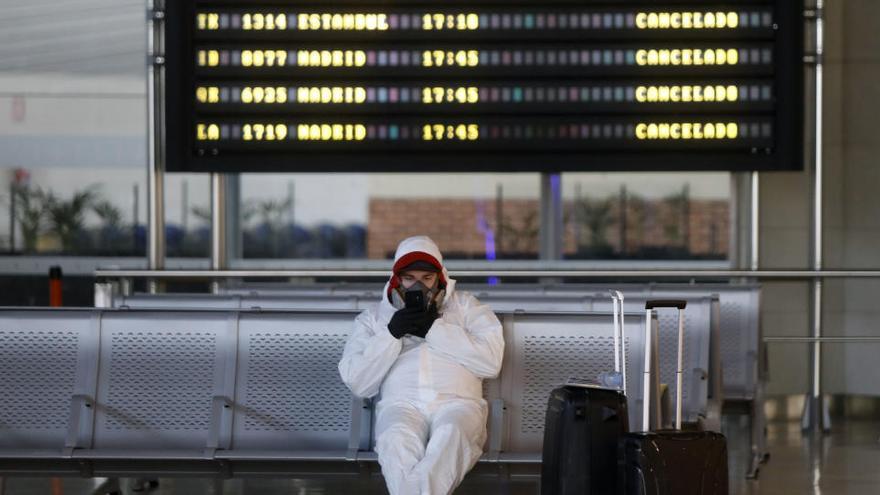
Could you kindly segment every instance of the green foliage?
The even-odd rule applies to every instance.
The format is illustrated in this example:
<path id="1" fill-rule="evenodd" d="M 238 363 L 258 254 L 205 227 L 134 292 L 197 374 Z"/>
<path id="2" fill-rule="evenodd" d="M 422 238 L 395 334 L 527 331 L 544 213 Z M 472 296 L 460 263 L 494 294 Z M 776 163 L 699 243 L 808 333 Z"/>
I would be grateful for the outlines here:
<path id="1" fill-rule="evenodd" d="M 195 206 L 191 208 L 191 212 L 200 220 L 205 223 L 210 225 L 211 221 L 211 211 L 209 207 Z"/>
<path id="2" fill-rule="evenodd" d="M 575 203 L 575 218 L 585 227 L 589 234 L 589 246 L 594 249 L 609 247 L 607 236 L 607 230 L 614 222 L 612 215 L 613 201 L 611 198 L 602 200 L 594 200 L 584 199 Z"/>
<path id="3" fill-rule="evenodd" d="M 663 224 L 663 230 L 665 238 L 672 244 L 687 244 L 687 227 L 684 222 L 687 222 L 687 213 L 690 202 L 689 184 L 685 184 L 680 192 L 667 196 L 665 200 L 669 208 L 670 212 Z"/>
<path id="4" fill-rule="evenodd" d="M 99 198 L 96 185 L 92 185 L 84 190 L 76 192 L 68 199 L 64 200 L 51 191 L 44 195 L 44 203 L 45 211 L 51 230 L 60 238 L 62 249 L 66 252 L 74 251 L 76 247 L 76 240 L 83 230 L 86 213 L 91 210 Z"/>
<path id="5" fill-rule="evenodd" d="M 15 203 L 15 218 L 21 230 L 24 247 L 23 248 L 24 252 L 35 252 L 39 235 L 45 227 L 46 215 L 44 206 L 46 194 L 42 189 L 19 185 L 13 186 L 13 196 Z"/>
<path id="6" fill-rule="evenodd" d="M 108 201 L 106 200 L 95 202 L 92 208 L 96 215 L 104 222 L 105 226 L 110 227 L 118 228 L 121 223 L 122 215 L 120 209 Z"/>
<path id="7" fill-rule="evenodd" d="M 292 198 L 288 198 L 282 201 L 280 200 L 269 200 L 257 202 L 256 207 L 257 213 L 262 222 L 275 228 L 279 226 L 283 223 L 284 215 L 288 212 L 292 205 Z"/>
<path id="8" fill-rule="evenodd" d="M 259 223 L 268 229 L 272 252 L 278 252 L 280 248 L 280 236 L 284 221 L 284 217 L 291 207 L 294 199 L 289 197 L 284 200 L 278 200 L 272 199 L 248 202 L 244 209 L 243 215 L 245 223 L 252 217 L 256 215 L 259 219 Z"/>
<path id="9" fill-rule="evenodd" d="M 519 219 L 520 221 L 516 223 L 508 216 L 504 216 L 500 228 L 501 235 L 504 245 L 498 247 L 498 252 L 527 253 L 533 252 L 537 249 L 540 226 L 539 213 L 537 208 L 527 210 Z"/>

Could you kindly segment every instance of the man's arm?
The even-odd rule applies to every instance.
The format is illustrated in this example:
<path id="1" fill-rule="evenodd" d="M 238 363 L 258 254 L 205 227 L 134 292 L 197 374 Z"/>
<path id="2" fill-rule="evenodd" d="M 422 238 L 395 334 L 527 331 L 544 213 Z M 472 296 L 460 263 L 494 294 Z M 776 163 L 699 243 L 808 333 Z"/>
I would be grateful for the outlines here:
<path id="1" fill-rule="evenodd" d="M 470 296 L 463 303 L 464 319 L 464 327 L 448 322 L 442 318 L 436 320 L 425 338 L 431 349 L 456 361 L 480 378 L 494 378 L 499 374 L 502 363 L 504 348 L 502 325 L 489 307 L 480 303 L 477 299 Z"/>
<path id="2" fill-rule="evenodd" d="M 346 344 L 343 355 L 338 367 L 342 380 L 356 397 L 371 397 L 378 394 L 383 379 L 395 361 L 402 347 L 401 341 L 393 337 L 386 328 L 381 327 L 372 311 L 364 311 L 356 318 L 353 332 Z"/>

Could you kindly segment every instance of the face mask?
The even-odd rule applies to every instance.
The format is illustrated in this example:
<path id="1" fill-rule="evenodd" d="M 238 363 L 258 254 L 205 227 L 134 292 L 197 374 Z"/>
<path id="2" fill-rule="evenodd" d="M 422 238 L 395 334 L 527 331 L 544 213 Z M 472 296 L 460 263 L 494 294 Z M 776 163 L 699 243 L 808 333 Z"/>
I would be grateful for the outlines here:
<path id="1" fill-rule="evenodd" d="M 398 309 L 405 307 L 406 293 L 411 292 L 420 292 L 423 294 L 424 308 L 430 310 L 432 306 L 438 308 L 440 300 L 445 292 L 437 288 L 436 283 L 434 288 L 429 288 L 419 281 L 416 281 L 409 289 L 404 289 L 402 285 L 395 290 L 392 295 L 392 302 L 394 307 Z"/>
<path id="2" fill-rule="evenodd" d="M 421 292 L 423 296 L 423 308 L 426 309 L 431 301 L 434 291 L 426 286 L 421 282 L 418 281 L 404 291 L 406 292 L 404 293 Z M 404 295 L 404 300 L 406 300 L 406 295 Z"/>

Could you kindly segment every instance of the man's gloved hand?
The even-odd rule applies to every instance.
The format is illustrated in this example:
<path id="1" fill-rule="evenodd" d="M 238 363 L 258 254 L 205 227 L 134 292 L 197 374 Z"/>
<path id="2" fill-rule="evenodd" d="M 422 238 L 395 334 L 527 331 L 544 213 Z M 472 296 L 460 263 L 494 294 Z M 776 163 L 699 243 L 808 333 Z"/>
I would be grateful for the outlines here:
<path id="1" fill-rule="evenodd" d="M 423 312 L 424 315 L 417 328 L 413 331 L 409 332 L 411 335 L 419 337 L 426 338 L 426 336 L 432 326 L 434 321 L 439 317 L 438 313 L 436 308 L 432 308 L 428 310 Z"/>
<path id="2" fill-rule="evenodd" d="M 419 308 L 404 308 L 397 311 L 392 317 L 388 324 L 389 331 L 394 337 L 399 339 L 407 334 L 421 337 L 425 337 L 433 322 L 438 316 L 436 310 L 429 311 Z"/>

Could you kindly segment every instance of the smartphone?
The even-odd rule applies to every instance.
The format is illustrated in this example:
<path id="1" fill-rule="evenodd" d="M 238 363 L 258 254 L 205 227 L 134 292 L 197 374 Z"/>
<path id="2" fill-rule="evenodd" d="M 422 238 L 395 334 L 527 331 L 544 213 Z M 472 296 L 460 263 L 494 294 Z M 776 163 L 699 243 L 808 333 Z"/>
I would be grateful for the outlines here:
<path id="1" fill-rule="evenodd" d="M 425 309 L 424 299 L 424 295 L 421 291 L 415 290 L 405 292 L 404 299 L 406 308 L 413 309 Z"/>

